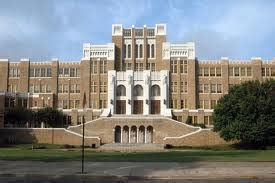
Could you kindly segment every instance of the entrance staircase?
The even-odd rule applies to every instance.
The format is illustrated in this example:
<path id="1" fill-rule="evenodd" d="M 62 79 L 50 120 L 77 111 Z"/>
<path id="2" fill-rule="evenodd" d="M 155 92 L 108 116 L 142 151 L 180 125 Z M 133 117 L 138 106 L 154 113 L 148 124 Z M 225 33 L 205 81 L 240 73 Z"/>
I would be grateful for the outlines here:
<path id="1" fill-rule="evenodd" d="M 106 151 L 112 151 L 129 152 L 147 151 L 150 152 L 155 151 L 159 152 L 160 151 L 164 151 L 164 145 L 162 144 L 143 143 L 142 143 L 114 143 L 110 144 L 105 144 L 99 147 L 99 150 Z"/>

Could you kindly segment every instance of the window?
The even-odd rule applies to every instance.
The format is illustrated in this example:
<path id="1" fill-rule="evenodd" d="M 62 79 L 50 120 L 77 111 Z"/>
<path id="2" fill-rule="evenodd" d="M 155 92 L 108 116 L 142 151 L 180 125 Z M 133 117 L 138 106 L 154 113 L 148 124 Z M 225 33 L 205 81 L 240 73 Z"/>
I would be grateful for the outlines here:
<path id="1" fill-rule="evenodd" d="M 216 69 L 216 76 L 220 77 L 221 75 L 221 69 L 222 68 L 218 67 Z"/>
<path id="2" fill-rule="evenodd" d="M 68 84 L 64 84 L 63 87 L 63 93 L 68 93 L 69 89 Z"/>
<path id="3" fill-rule="evenodd" d="M 126 44 L 124 44 L 123 47 L 123 58 L 126 58 Z"/>
<path id="4" fill-rule="evenodd" d="M 170 67 L 171 73 L 177 73 L 177 60 L 172 60 L 171 63 Z"/>
<path id="5" fill-rule="evenodd" d="M 69 77 L 69 68 L 64 68 L 64 77 Z"/>
<path id="6" fill-rule="evenodd" d="M 143 58 L 143 45 L 141 43 L 139 46 L 139 58 Z"/>
<path id="7" fill-rule="evenodd" d="M 94 59 L 91 63 L 91 73 L 93 74 L 97 74 L 97 61 L 95 60 Z"/>
<path id="8" fill-rule="evenodd" d="M 128 58 L 131 58 L 131 45 L 129 43 L 128 48 L 127 52 L 128 50 L 128 56 L 127 54 Z"/>
<path id="9" fill-rule="evenodd" d="M 46 75 L 46 69 L 45 68 L 41 68 L 41 77 L 45 77 Z"/>
<path id="10" fill-rule="evenodd" d="M 29 87 L 29 91 L 30 93 L 34 93 L 34 88 L 33 84 L 30 84 Z"/>
<path id="11" fill-rule="evenodd" d="M 239 76 L 239 67 L 234 67 L 234 76 Z"/>
<path id="12" fill-rule="evenodd" d="M 127 66 L 127 70 L 131 70 L 131 63 L 128 63 Z"/>
<path id="13" fill-rule="evenodd" d="M 63 68 L 59 68 L 59 77 L 63 77 Z"/>
<path id="14" fill-rule="evenodd" d="M 271 76 L 275 76 L 275 68 L 271 68 Z"/>
<path id="15" fill-rule="evenodd" d="M 211 109 L 214 109 L 217 103 L 217 101 L 215 100 L 211 100 Z"/>
<path id="16" fill-rule="evenodd" d="M 204 93 L 209 93 L 209 84 L 204 84 Z"/>
<path id="17" fill-rule="evenodd" d="M 80 100 L 75 100 L 75 108 L 80 108 Z"/>
<path id="18" fill-rule="evenodd" d="M 121 85 L 117 86 L 116 92 L 116 96 L 126 96 L 126 90 L 125 86 Z"/>
<path id="19" fill-rule="evenodd" d="M 208 78 L 209 74 L 209 68 L 205 67 L 204 70 L 204 76 L 207 76 Z"/>
<path id="20" fill-rule="evenodd" d="M 75 77 L 76 76 L 75 73 L 75 68 L 70 68 L 70 77 Z"/>
<path id="21" fill-rule="evenodd" d="M 63 100 L 63 109 L 68 109 L 68 101 L 67 100 Z"/>
<path id="22" fill-rule="evenodd" d="M 215 68 L 211 67 L 210 70 L 210 76 L 213 76 L 211 77 L 215 76 Z"/>
<path id="23" fill-rule="evenodd" d="M 209 124 L 209 120 L 208 116 L 204 116 L 204 125 L 208 125 Z"/>
<path id="24" fill-rule="evenodd" d="M 203 76 L 203 68 L 200 67 L 199 70 L 199 76 Z"/>
<path id="25" fill-rule="evenodd" d="M 209 109 L 209 100 L 204 100 L 204 109 Z"/>
<path id="26" fill-rule="evenodd" d="M 46 93 L 51 93 L 51 86 L 50 85 L 46 85 Z"/>
<path id="27" fill-rule="evenodd" d="M 75 93 L 80 93 L 80 84 L 76 84 L 75 87 Z"/>
<path id="28" fill-rule="evenodd" d="M 100 92 L 105 93 L 106 93 L 107 89 L 106 86 L 106 82 L 100 82 Z"/>
<path id="29" fill-rule="evenodd" d="M 211 84 L 211 93 L 216 93 L 216 84 Z"/>
<path id="30" fill-rule="evenodd" d="M 147 58 L 150 58 L 150 45 L 148 43 L 146 49 L 147 54 Z"/>
<path id="31" fill-rule="evenodd" d="M 138 58 L 138 45 L 136 43 L 135 48 L 135 58 Z"/>
<path id="32" fill-rule="evenodd" d="M 92 81 L 91 84 L 91 93 L 96 93 L 97 91 L 97 89 L 96 82 Z"/>
<path id="33" fill-rule="evenodd" d="M 188 91 L 188 85 L 186 81 L 184 84 L 184 92 L 187 93 Z"/>
<path id="34" fill-rule="evenodd" d="M 171 82 L 171 92 L 173 93 L 177 93 L 177 82 Z"/>
<path id="35" fill-rule="evenodd" d="M 42 93 L 46 93 L 46 85 L 42 85 L 41 92 Z"/>
<path id="36" fill-rule="evenodd" d="M 199 84 L 199 93 L 203 93 L 203 84 Z"/>
<path id="37" fill-rule="evenodd" d="M 62 84 L 59 84 L 58 87 L 58 93 L 62 93 L 63 92 L 62 87 L 63 87 Z"/>
<path id="38" fill-rule="evenodd" d="M 203 106 L 203 100 L 199 100 L 199 108 L 201 108 L 202 110 Z"/>
<path id="39" fill-rule="evenodd" d="M 160 87 L 157 85 L 153 85 L 151 88 L 151 96 L 160 96 Z"/>
<path id="40" fill-rule="evenodd" d="M 37 68 L 33 71 L 35 71 L 35 77 L 40 77 L 40 70 L 41 69 Z"/>
<path id="41" fill-rule="evenodd" d="M 183 73 L 184 69 L 183 60 L 180 60 L 180 73 Z"/>
<path id="42" fill-rule="evenodd" d="M 51 77 L 52 76 L 52 72 L 51 68 L 47 68 L 47 77 Z"/>
<path id="43" fill-rule="evenodd" d="M 187 60 L 185 60 L 184 63 L 184 73 L 187 74 L 188 69 Z"/>
<path id="44" fill-rule="evenodd" d="M 252 72 L 251 67 L 247 67 L 247 76 L 252 76 Z"/>
<path id="45" fill-rule="evenodd" d="M 136 85 L 133 89 L 133 95 L 136 96 L 143 96 L 143 87 L 140 85 Z"/>
<path id="46" fill-rule="evenodd" d="M 32 67 L 30 70 L 30 77 L 34 77 L 34 69 Z"/>
<path id="47" fill-rule="evenodd" d="M 20 77 L 20 69 L 16 68 L 10 68 L 9 71 L 9 77 Z"/>
<path id="48" fill-rule="evenodd" d="M 241 67 L 241 76 L 246 76 L 245 69 L 245 67 Z"/>
<path id="49" fill-rule="evenodd" d="M 155 57 L 155 53 L 154 44 L 152 44 L 151 47 L 151 58 L 154 58 Z"/>
<path id="50" fill-rule="evenodd" d="M 80 75 L 79 68 L 76 68 L 76 77 L 80 77 Z"/>
<path id="51" fill-rule="evenodd" d="M 40 86 L 39 85 L 35 85 L 34 88 L 34 93 L 39 93 L 40 91 Z"/>
<path id="52" fill-rule="evenodd" d="M 222 84 L 217 84 L 217 93 L 222 93 Z"/>
<path id="53" fill-rule="evenodd" d="M 75 85 L 73 84 L 71 85 L 70 86 L 70 93 L 75 93 Z"/>

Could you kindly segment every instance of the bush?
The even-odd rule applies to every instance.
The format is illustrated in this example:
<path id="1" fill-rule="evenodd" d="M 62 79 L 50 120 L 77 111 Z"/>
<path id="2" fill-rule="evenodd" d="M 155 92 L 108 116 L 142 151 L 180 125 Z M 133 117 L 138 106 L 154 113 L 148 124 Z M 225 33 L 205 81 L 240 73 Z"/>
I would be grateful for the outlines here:
<path id="1" fill-rule="evenodd" d="M 269 142 L 270 137 L 275 136 L 271 134 L 274 131 L 270 128 L 275 125 L 275 103 L 272 102 L 272 86 L 275 87 L 275 80 L 268 80 L 263 82 L 255 81 L 251 81 L 244 83 L 240 85 L 235 85 L 230 89 L 228 94 L 223 96 L 219 101 L 217 106 L 215 107 L 213 117 L 214 127 L 214 131 L 219 132 L 220 136 L 227 141 L 237 141 L 243 145 L 257 148 L 266 146 Z"/>

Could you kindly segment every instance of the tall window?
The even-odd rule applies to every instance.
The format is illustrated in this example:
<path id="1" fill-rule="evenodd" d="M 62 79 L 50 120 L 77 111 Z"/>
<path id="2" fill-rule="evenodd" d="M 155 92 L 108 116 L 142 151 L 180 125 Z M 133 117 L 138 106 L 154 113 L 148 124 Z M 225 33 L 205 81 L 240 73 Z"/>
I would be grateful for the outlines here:
<path id="1" fill-rule="evenodd" d="M 151 47 L 151 58 L 154 58 L 155 57 L 155 53 L 154 44 L 152 44 Z"/>
<path id="2" fill-rule="evenodd" d="M 128 58 L 131 58 L 131 45 L 129 43 L 128 48 L 128 56 L 127 54 Z"/>
<path id="3" fill-rule="evenodd" d="M 126 58 L 126 44 L 124 44 L 123 47 L 123 58 Z"/>
<path id="4" fill-rule="evenodd" d="M 171 63 L 170 67 L 171 73 L 177 73 L 177 60 L 172 60 Z"/>
<path id="5" fill-rule="evenodd" d="M 135 58 L 138 58 L 138 45 L 136 43 L 135 48 Z"/>
<path id="6" fill-rule="evenodd" d="M 126 90 L 125 86 L 121 85 L 117 86 L 116 92 L 116 96 L 126 96 Z"/>
<path id="7" fill-rule="evenodd" d="M 143 45 L 141 43 L 139 46 L 139 58 L 143 58 Z"/>
<path id="8" fill-rule="evenodd" d="M 147 54 L 147 58 L 150 58 L 150 46 L 151 45 L 147 44 L 147 52 L 146 50 Z"/>
<path id="9" fill-rule="evenodd" d="M 151 88 L 151 96 L 160 96 L 160 87 L 157 85 L 153 85 Z"/>
<path id="10" fill-rule="evenodd" d="M 97 62 L 98 61 L 94 60 L 92 61 L 91 62 L 91 73 L 93 74 L 97 74 Z"/>
<path id="11" fill-rule="evenodd" d="M 91 84 L 91 93 L 96 93 L 97 91 L 97 89 L 96 82 L 92 81 Z"/>
<path id="12" fill-rule="evenodd" d="M 216 67 L 216 76 L 220 77 L 221 75 L 221 68 L 220 67 Z"/>
<path id="13" fill-rule="evenodd" d="M 133 95 L 136 96 L 143 96 L 143 87 L 140 85 L 136 85 L 133 89 Z"/>

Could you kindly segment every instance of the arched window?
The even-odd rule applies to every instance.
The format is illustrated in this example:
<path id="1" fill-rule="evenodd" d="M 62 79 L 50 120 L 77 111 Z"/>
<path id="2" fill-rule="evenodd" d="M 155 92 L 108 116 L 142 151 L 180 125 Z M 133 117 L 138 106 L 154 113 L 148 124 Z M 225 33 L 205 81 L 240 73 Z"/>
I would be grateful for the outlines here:
<path id="1" fill-rule="evenodd" d="M 160 96 L 160 87 L 157 85 L 153 85 L 151 88 L 151 96 Z"/>
<path id="2" fill-rule="evenodd" d="M 139 58 L 143 58 L 143 45 L 141 43 L 139 46 Z"/>
<path id="3" fill-rule="evenodd" d="M 118 87 L 117 85 L 116 92 L 116 96 L 126 96 L 126 90 L 125 86 L 121 85 L 119 85 Z"/>
<path id="4" fill-rule="evenodd" d="M 128 48 L 128 58 L 131 58 L 131 45 L 129 43 Z"/>
<path id="5" fill-rule="evenodd" d="M 138 45 L 136 43 L 135 48 L 135 58 L 138 58 Z"/>
<path id="6" fill-rule="evenodd" d="M 124 44 L 123 47 L 123 58 L 126 58 L 126 44 Z"/>
<path id="7" fill-rule="evenodd" d="M 147 44 L 147 58 L 150 58 L 150 46 L 151 45 Z"/>
<path id="8" fill-rule="evenodd" d="M 151 47 L 151 58 L 152 58 L 156 57 L 154 55 L 155 52 L 154 48 L 154 44 L 152 44 Z"/>
<path id="9" fill-rule="evenodd" d="M 133 95 L 136 96 L 143 96 L 143 87 L 140 85 L 136 85 L 133 90 Z"/>

